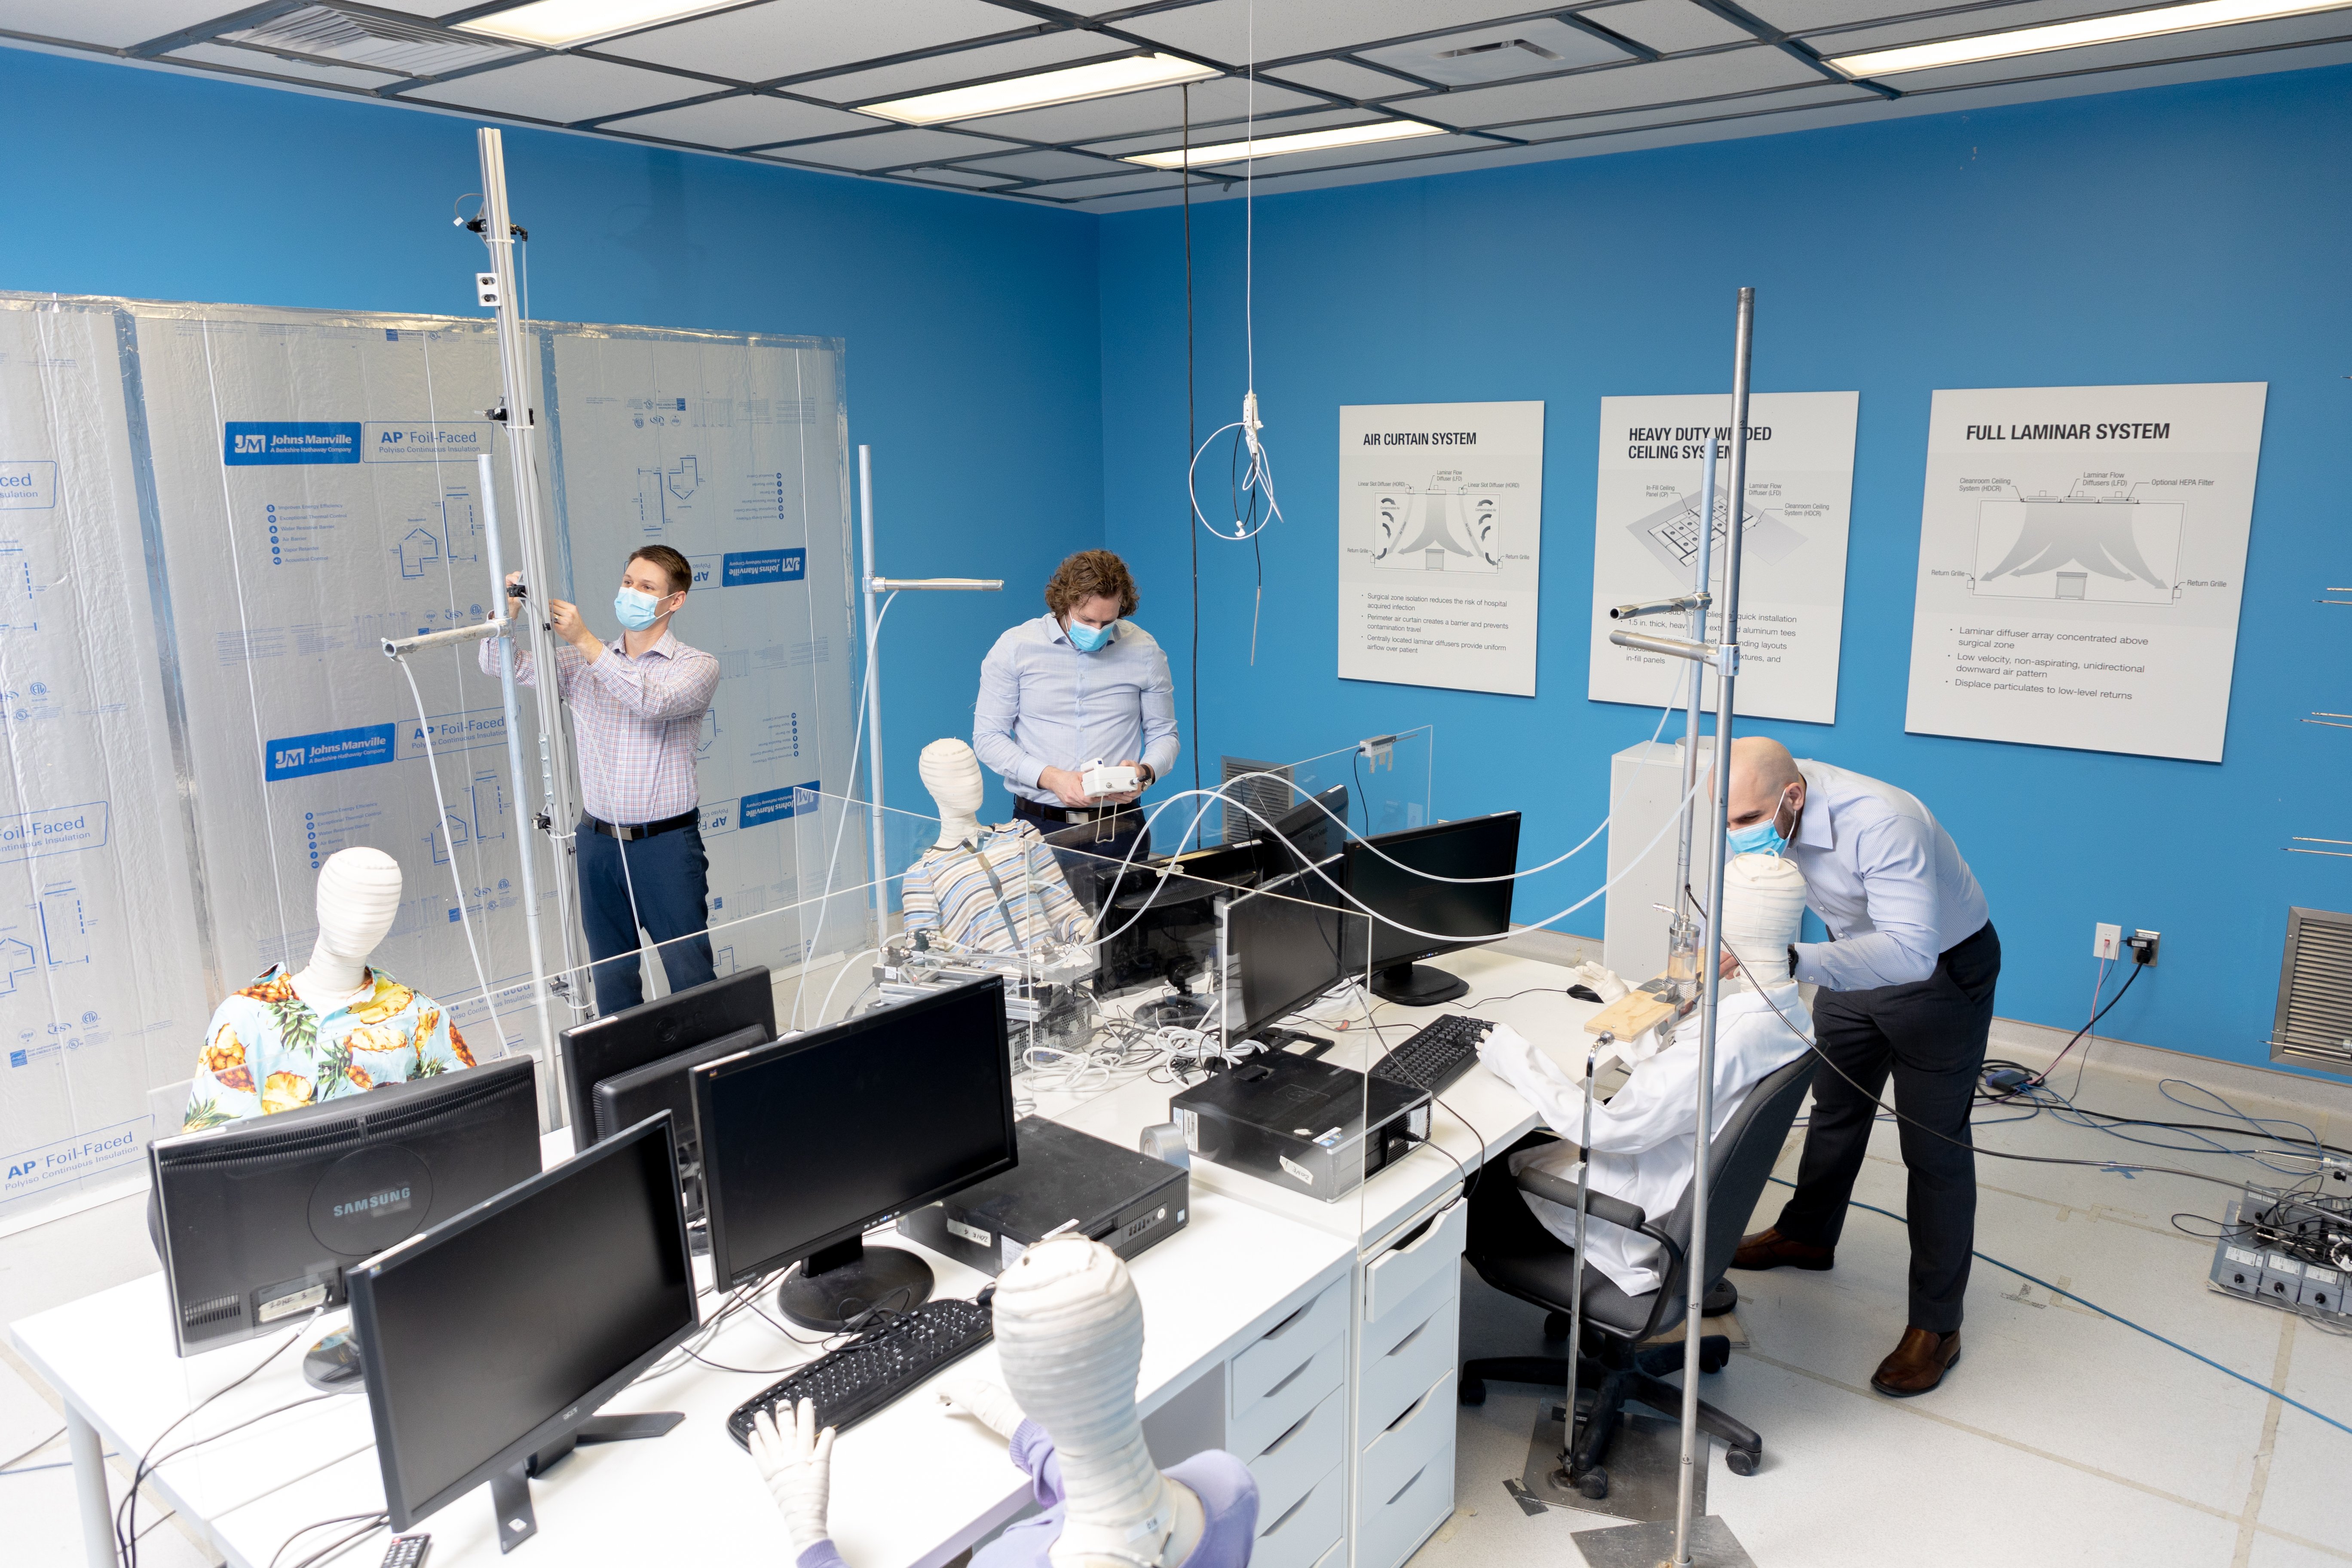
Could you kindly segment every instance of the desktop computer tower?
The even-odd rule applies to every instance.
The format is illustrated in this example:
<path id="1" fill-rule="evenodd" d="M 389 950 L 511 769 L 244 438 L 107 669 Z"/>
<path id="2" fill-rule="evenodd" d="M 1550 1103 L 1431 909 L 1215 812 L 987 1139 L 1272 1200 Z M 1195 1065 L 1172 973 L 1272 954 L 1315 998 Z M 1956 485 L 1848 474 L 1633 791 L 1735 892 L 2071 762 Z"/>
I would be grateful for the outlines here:
<path id="1" fill-rule="evenodd" d="M 1368 1078 L 1357 1070 L 1277 1052 L 1211 1077 L 1172 1097 L 1170 1107 L 1193 1154 L 1327 1202 L 1349 1193 L 1429 1136 L 1432 1096 L 1423 1089 Z"/>
<path id="2" fill-rule="evenodd" d="M 1097 1240 L 1122 1258 L 1132 1258 L 1182 1228 L 1189 1218 L 1189 1175 L 1185 1170 L 1035 1115 L 1016 1123 L 1019 1165 L 899 1217 L 898 1233 L 992 1277 L 1013 1263 L 1027 1247 L 1057 1232 L 1073 1231 Z"/>

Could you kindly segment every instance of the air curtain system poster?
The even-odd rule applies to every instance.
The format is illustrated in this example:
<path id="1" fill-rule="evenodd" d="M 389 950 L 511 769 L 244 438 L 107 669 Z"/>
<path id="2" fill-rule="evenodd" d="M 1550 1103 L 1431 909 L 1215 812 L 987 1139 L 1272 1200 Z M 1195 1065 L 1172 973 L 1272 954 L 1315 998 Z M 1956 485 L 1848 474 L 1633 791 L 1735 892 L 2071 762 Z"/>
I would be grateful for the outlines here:
<path id="1" fill-rule="evenodd" d="M 1835 721 L 1847 545 L 1859 395 L 1853 392 L 1757 394 L 1751 397 L 1743 520 L 1738 713 L 1830 724 Z M 1610 606 L 1687 594 L 1694 585 L 1706 441 L 1717 443 L 1717 493 L 1713 520 L 1712 586 L 1720 595 L 1730 484 L 1730 397 L 1716 395 L 1603 397 L 1597 478 L 1589 699 L 1657 707 L 1671 700 L 1687 666 L 1682 659 L 1612 645 L 1609 631 L 1622 626 L 1680 639 L 1689 635 L 1686 613 L 1610 621 Z M 1705 700 L 1715 702 L 1711 678 Z M 1709 640 L 1722 629 L 1711 620 Z"/>
<path id="2" fill-rule="evenodd" d="M 1341 406 L 1338 518 L 1339 677 L 1531 697 L 1535 696 L 1544 405 L 1539 402 Z"/>
<path id="3" fill-rule="evenodd" d="M 1917 732 L 2211 762 L 2221 760 L 2267 384 L 2263 383 L 1937 391 L 1932 403 L 1906 729 Z"/>

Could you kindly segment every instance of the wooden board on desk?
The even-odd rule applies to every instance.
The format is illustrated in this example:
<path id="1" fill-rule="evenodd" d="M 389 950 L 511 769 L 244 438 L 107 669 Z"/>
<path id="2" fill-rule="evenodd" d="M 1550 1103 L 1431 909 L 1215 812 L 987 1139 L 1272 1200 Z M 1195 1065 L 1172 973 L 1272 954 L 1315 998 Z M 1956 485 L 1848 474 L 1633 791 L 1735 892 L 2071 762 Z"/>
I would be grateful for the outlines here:
<path id="1" fill-rule="evenodd" d="M 1634 990 L 1585 1020 L 1582 1027 L 1589 1034 L 1611 1033 L 1616 1039 L 1630 1040 L 1675 1015 L 1675 1005 L 1645 991 Z"/>

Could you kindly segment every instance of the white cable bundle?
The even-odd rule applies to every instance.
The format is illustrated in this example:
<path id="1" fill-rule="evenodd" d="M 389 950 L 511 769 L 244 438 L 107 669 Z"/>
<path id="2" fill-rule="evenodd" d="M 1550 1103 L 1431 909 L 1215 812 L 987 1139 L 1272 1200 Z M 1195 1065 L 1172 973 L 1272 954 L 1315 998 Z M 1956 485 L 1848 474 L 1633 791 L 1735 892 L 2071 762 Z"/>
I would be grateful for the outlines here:
<path id="1" fill-rule="evenodd" d="M 1759 984 L 1780 984 L 1789 979 L 1788 948 L 1799 939 L 1807 888 L 1801 873 L 1788 860 L 1769 854 L 1735 855 L 1725 868 L 1721 933 L 1723 943 L 1739 958 L 1745 976 Z"/>
<path id="2" fill-rule="evenodd" d="M 1024 1412 L 1046 1430 L 1058 1454 L 1067 1501 L 1065 1527 L 1049 1556 L 1059 1568 L 1108 1568 L 1158 1563 L 1173 1532 L 1177 1502 L 1149 1454 L 1134 1403 L 1143 1341 L 1143 1314 L 1125 1263 L 1098 1242 L 1068 1234 L 1034 1245 L 1000 1276 L 992 1310 L 999 1363 L 1007 1387 Z"/>

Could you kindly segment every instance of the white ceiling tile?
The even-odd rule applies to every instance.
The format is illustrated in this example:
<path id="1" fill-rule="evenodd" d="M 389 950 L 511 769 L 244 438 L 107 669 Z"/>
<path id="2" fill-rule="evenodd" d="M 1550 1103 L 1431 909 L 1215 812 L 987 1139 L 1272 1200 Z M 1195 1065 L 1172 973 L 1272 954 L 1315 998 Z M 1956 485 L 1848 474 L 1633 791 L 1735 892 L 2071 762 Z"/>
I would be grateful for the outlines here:
<path id="1" fill-rule="evenodd" d="M 959 122 L 987 132 L 1044 142 L 1080 142 L 1123 134 L 1179 130 L 1184 121 L 1186 97 L 1183 88 L 1160 88 L 1118 96 Z M 1226 77 L 1190 85 L 1190 116 L 1195 128 L 1241 120 L 1249 112 L 1253 100 L 1245 83 Z M 1323 100 L 1259 83 L 1254 96 L 1255 112 L 1262 116 L 1294 109 L 1318 109 L 1326 105 Z"/>
<path id="2" fill-rule="evenodd" d="M 1804 33 L 1820 28 L 1875 20 L 1937 7 L 1926 3 L 1906 3 L 1903 0 L 1744 0 L 1744 7 L 1776 27 L 1793 33 Z M 1594 11 L 1595 19 L 1606 24 L 1607 11 Z"/>
<path id="3" fill-rule="evenodd" d="M 256 71 L 311 84 L 342 86 L 372 90 L 404 79 L 397 74 L 345 67 L 323 67 L 257 50 L 216 44 L 198 44 L 181 48 L 161 58 L 166 60 L 225 67 L 241 71 Z"/>
<path id="4" fill-rule="evenodd" d="M 766 81 L 1018 29 L 1034 21 L 980 0 L 771 0 L 763 4 L 643 32 L 596 46 L 597 52 L 746 81 Z"/>
<path id="5" fill-rule="evenodd" d="M 1006 143 L 940 130 L 905 128 L 879 134 L 816 142 L 778 151 L 767 156 L 800 163 L 842 168 L 869 170 L 1012 150 Z"/>
<path id="6" fill-rule="evenodd" d="M 953 169 L 925 168 L 898 176 L 907 180 L 967 188 L 996 188 L 1010 183 L 1006 176 L 987 175 Z"/>
<path id="7" fill-rule="evenodd" d="M 753 146 L 874 128 L 885 122 L 847 111 L 762 95 L 743 95 L 679 109 L 661 110 L 606 122 L 602 129 L 729 148 Z"/>
<path id="8" fill-rule="evenodd" d="M 400 96 L 419 100 L 566 123 L 696 96 L 710 90 L 709 85 L 677 76 L 565 55 L 541 58 L 459 79 L 421 87 Z"/>
<path id="9" fill-rule="evenodd" d="M 1968 84 L 2001 81 L 2072 71 L 2084 72 L 2200 56 L 2223 50 L 2253 48 L 2331 40 L 2352 34 L 2352 14 L 2339 11 L 2294 17 L 1985 61 L 1973 65 L 1889 76 L 1886 83 L 1906 92 Z"/>
<path id="10" fill-rule="evenodd" d="M 1100 157 L 1063 151 L 1034 151 L 982 160 L 961 160 L 961 166 L 1002 175 L 1008 178 L 1053 179 L 1118 173 L 1121 165 Z"/>
<path id="11" fill-rule="evenodd" d="M 1751 40 L 1754 34 L 1685 0 L 1633 0 L 1628 4 L 1606 5 L 1582 13 L 1598 25 L 1665 53 Z M 1876 0 L 1888 11 L 1905 0 Z"/>
<path id="12" fill-rule="evenodd" d="M 1255 134 L 1265 139 L 1342 124 L 1362 123 L 1374 117 L 1350 105 L 1258 122 Z M 1155 134 L 1087 143 L 1088 150 L 1120 156 L 1135 153 L 1177 150 L 1182 142 L 1175 132 L 1164 130 Z M 1220 127 L 1194 127 L 1192 141 L 1198 146 L 1243 140 L 1243 126 L 1234 122 Z"/>
<path id="13" fill-rule="evenodd" d="M 1852 85 L 1823 81 L 1816 87 L 1798 87 L 1726 103 L 1658 107 L 1560 121 L 1546 125 L 1522 126 L 1510 133 L 1538 143 L 1761 112 L 1797 111 L 1851 103 L 1876 103 L 1884 100 Z"/>
<path id="14" fill-rule="evenodd" d="M 13 32 L 119 48 L 145 42 L 229 15 L 239 8 L 233 0 L 6 0 L 0 4 L 0 27 Z"/>
<path id="15" fill-rule="evenodd" d="M 1343 60 L 1318 60 L 1281 68 L 1276 74 L 1283 79 L 1360 100 L 1370 100 L 1420 89 L 1418 84 Z"/>
<path id="16" fill-rule="evenodd" d="M 1393 104 L 1392 111 L 1454 125 L 1507 127 L 1517 121 L 1711 97 L 1822 80 L 1822 74 L 1779 50 L 1762 47 L 1642 64 L 1534 82 L 1473 89 Z"/>
<path id="17" fill-rule="evenodd" d="M 2023 4 L 2002 5 L 1959 15 L 1918 19 L 1891 26 L 1849 27 L 1818 35 L 1817 47 L 1826 55 L 1840 55 L 1900 45 L 1969 37 L 2104 14 L 2116 8 L 2099 0 L 2030 0 Z"/>
<path id="18" fill-rule="evenodd" d="M 1451 85 L 1466 85 L 1517 79 L 1543 72 L 1633 58 L 1634 54 L 1556 20 L 1546 19 L 1453 33 L 1384 48 L 1360 51 L 1360 58 L 1398 68 L 1427 80 Z"/>
<path id="19" fill-rule="evenodd" d="M 1541 7 L 1511 0 L 1328 0 L 1325 3 L 1256 4 L 1256 0 L 1209 0 L 1208 4 L 1133 18 L 1118 24 L 1121 31 L 1195 52 L 1231 65 L 1333 51 L 1414 35 L 1467 26 Z M 1252 11 L 1255 11 L 1253 55 Z"/>
<path id="20" fill-rule="evenodd" d="M 410 23 L 373 12 L 307 4 L 222 36 L 224 41 L 256 46 L 313 58 L 417 77 L 446 76 L 497 60 L 519 58 L 536 51 L 510 41 Z"/>
<path id="21" fill-rule="evenodd" d="M 793 83 L 794 92 L 839 103 L 909 96 L 956 84 L 1045 69 L 1060 65 L 1134 55 L 1138 50 L 1090 32 L 1065 31 L 866 70 Z"/>
<path id="22" fill-rule="evenodd" d="M 1137 171 L 1127 175 L 1056 184 L 1035 193 L 1063 200 L 1086 199 L 1158 189 L 1180 191 L 1181 183 L 1179 177 L 1171 174 Z M 1196 195 L 1202 186 L 1196 179 Z"/>

